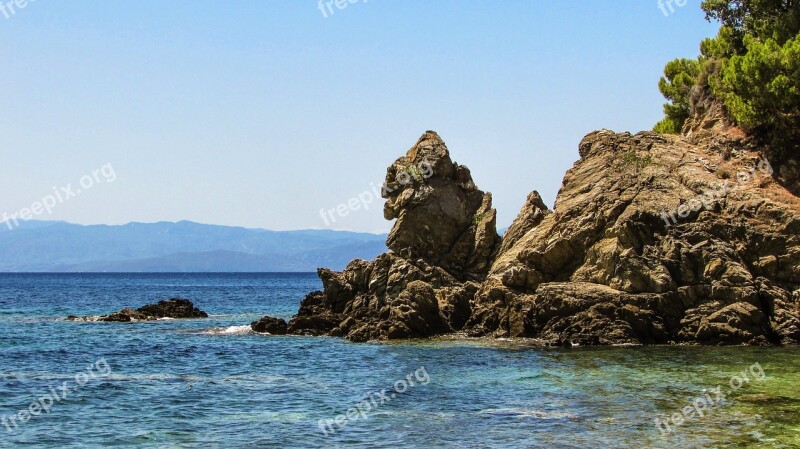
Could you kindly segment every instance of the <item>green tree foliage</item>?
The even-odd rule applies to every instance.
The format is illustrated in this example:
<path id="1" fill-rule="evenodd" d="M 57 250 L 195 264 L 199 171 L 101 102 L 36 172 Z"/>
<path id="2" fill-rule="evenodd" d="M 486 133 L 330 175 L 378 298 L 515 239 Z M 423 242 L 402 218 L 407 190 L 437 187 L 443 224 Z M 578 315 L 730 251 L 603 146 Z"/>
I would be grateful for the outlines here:
<path id="1" fill-rule="evenodd" d="M 682 126 L 691 113 L 690 104 L 690 93 L 699 75 L 701 65 L 698 60 L 682 59 L 676 59 L 667 64 L 664 71 L 664 75 L 659 82 L 659 91 L 670 101 L 664 105 L 665 118 L 655 126 L 655 131 L 663 133 L 676 134 L 680 133 Z"/>
<path id="2" fill-rule="evenodd" d="M 726 26 L 722 26 L 717 36 L 718 37 L 706 39 L 702 41 L 700 46 L 701 54 L 706 57 L 720 60 L 731 56 L 737 53 L 739 38 L 735 36 L 735 32 L 733 28 Z"/>
<path id="3" fill-rule="evenodd" d="M 746 53 L 745 36 L 750 35 L 760 39 L 773 39 L 781 45 L 787 41 L 795 37 L 800 29 L 800 8 L 797 0 L 704 0 L 701 6 L 709 20 L 717 20 L 728 29 L 726 34 L 732 50 L 737 54 Z"/>
<path id="4" fill-rule="evenodd" d="M 709 87 L 714 96 L 723 102 L 731 119 L 755 135 L 767 138 L 778 144 L 797 144 L 800 125 L 800 0 L 703 0 L 702 7 L 708 19 L 720 21 L 721 27 L 718 36 L 701 42 L 701 55 L 694 65 L 681 59 L 672 61 L 665 67 L 665 78 L 660 79 L 659 88 L 669 101 L 664 108 L 666 117 L 654 129 L 661 132 L 679 132 L 689 114 L 691 106 L 687 96 L 692 86 L 687 86 L 692 80 L 703 87 Z"/>
<path id="5" fill-rule="evenodd" d="M 785 134 L 796 130 L 800 125 L 800 36 L 796 36 L 782 45 L 772 39 L 761 41 L 747 34 L 744 41 L 746 51 L 741 55 L 734 55 L 723 64 L 720 72 L 710 79 L 713 92 L 722 99 L 731 117 L 744 128 L 756 132 Z"/>

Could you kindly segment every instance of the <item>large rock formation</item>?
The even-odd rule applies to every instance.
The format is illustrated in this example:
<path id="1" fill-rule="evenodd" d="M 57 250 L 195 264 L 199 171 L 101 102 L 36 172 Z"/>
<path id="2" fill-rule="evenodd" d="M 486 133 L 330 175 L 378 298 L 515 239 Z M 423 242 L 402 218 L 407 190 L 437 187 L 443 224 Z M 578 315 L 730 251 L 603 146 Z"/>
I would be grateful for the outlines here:
<path id="1" fill-rule="evenodd" d="M 742 140 L 715 139 L 710 146 L 679 137 L 644 133 L 634 135 L 600 131 L 588 135 L 580 145 L 581 158 L 567 174 L 553 212 L 497 257 L 488 278 L 476 296 L 473 315 L 468 326 L 473 335 L 536 337 L 549 344 L 602 344 L 687 342 L 763 344 L 800 341 L 800 239 L 800 200 L 773 180 L 769 162 L 748 150 Z"/>
<path id="2" fill-rule="evenodd" d="M 384 191 L 386 219 L 398 219 L 387 241 L 391 251 L 370 262 L 355 260 L 341 273 L 319 269 L 324 291 L 309 294 L 288 326 L 288 333 L 341 336 L 355 341 L 423 337 L 461 331 L 473 336 L 530 337 L 547 344 L 614 344 L 649 343 L 756 344 L 797 343 L 800 335 L 800 200 L 773 178 L 773 168 L 744 135 L 726 122 L 705 117 L 694 118 L 683 137 L 650 133 L 620 134 L 605 130 L 591 133 L 579 144 L 580 159 L 566 175 L 553 212 L 548 209 L 534 191 L 502 241 L 497 235 L 490 195 L 477 189 L 467 168 L 453 163 L 441 138 L 428 131 L 411 150 L 388 169 Z"/>
<path id="3" fill-rule="evenodd" d="M 468 169 L 453 162 L 444 143 L 436 133 L 428 131 L 407 153 L 388 168 L 383 193 L 387 200 L 384 212 L 385 218 L 397 220 L 386 244 L 393 251 L 380 256 L 372 262 L 355 260 L 341 274 L 321 268 L 318 272 L 325 291 L 312 293 L 302 302 L 299 312 L 288 324 L 289 333 L 296 334 L 343 336 L 355 341 L 420 337 L 460 331 L 470 316 L 470 302 L 489 269 L 493 257 L 501 241 L 496 231 L 496 212 L 491 206 L 491 196 L 477 189 Z"/>
<path id="4" fill-rule="evenodd" d="M 440 137 L 434 132 L 428 131 L 419 140 L 415 146 L 388 168 L 383 193 L 387 201 L 384 208 L 384 215 L 387 220 L 397 219 L 387 241 L 387 246 L 397 255 L 408 260 L 422 259 L 426 263 L 443 269 L 461 281 L 482 280 L 485 276 L 499 241 L 496 229 L 496 212 L 491 206 L 491 195 L 478 190 L 467 167 L 454 163 L 450 158 L 449 151 Z"/>

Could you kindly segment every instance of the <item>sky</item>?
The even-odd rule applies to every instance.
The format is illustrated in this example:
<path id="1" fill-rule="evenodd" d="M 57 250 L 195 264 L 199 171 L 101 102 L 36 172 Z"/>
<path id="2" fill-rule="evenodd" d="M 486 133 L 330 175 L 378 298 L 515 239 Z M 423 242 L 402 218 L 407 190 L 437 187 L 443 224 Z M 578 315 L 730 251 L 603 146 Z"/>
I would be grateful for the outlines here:
<path id="1" fill-rule="evenodd" d="M 662 11 L 657 0 L 352 0 L 342 9 L 313 0 L 158 0 L 116 1 L 100 0 L 19 0 L 25 7 L 0 10 L 0 214 L 26 213 L 34 219 L 90 224 L 189 220 L 204 223 L 284 230 L 318 228 L 385 233 L 392 225 L 382 217 L 382 201 L 365 194 L 381 184 L 388 166 L 409 149 L 426 130 L 436 130 L 445 141 L 454 160 L 469 167 L 478 187 L 492 193 L 500 227 L 510 225 L 531 190 L 538 190 L 551 208 L 565 173 L 578 159 L 578 143 L 591 130 L 637 131 L 650 129 L 661 117 L 663 100 L 656 85 L 666 62 L 676 57 L 696 57 L 700 40 L 715 35 L 718 25 L 706 22 L 697 0 Z"/>

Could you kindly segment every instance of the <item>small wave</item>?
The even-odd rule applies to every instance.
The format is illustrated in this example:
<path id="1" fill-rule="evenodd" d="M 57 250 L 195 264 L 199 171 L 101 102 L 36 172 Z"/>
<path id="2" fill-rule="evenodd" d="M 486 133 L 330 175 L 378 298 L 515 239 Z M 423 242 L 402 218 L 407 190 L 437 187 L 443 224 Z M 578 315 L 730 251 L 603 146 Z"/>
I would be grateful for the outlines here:
<path id="1" fill-rule="evenodd" d="M 241 335 L 248 334 L 253 332 L 251 326 L 247 325 L 242 325 L 238 326 L 233 326 L 218 328 L 213 328 L 202 332 L 202 334 L 207 335 Z"/>

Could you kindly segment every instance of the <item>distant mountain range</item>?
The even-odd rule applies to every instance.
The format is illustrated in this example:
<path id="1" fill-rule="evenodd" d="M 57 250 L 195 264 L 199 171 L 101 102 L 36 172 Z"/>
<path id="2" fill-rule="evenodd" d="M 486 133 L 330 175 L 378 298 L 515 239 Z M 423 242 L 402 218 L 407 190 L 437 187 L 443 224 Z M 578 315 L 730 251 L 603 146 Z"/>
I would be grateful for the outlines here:
<path id="1" fill-rule="evenodd" d="M 386 235 L 324 230 L 278 231 L 201 224 L 190 222 L 133 223 L 117 226 L 100 225 L 84 226 L 63 222 L 29 221 L 12 230 L 0 222 L 0 272 L 311 272 L 322 266 L 341 270 L 354 258 L 371 260 L 387 249 L 385 245 Z"/>

